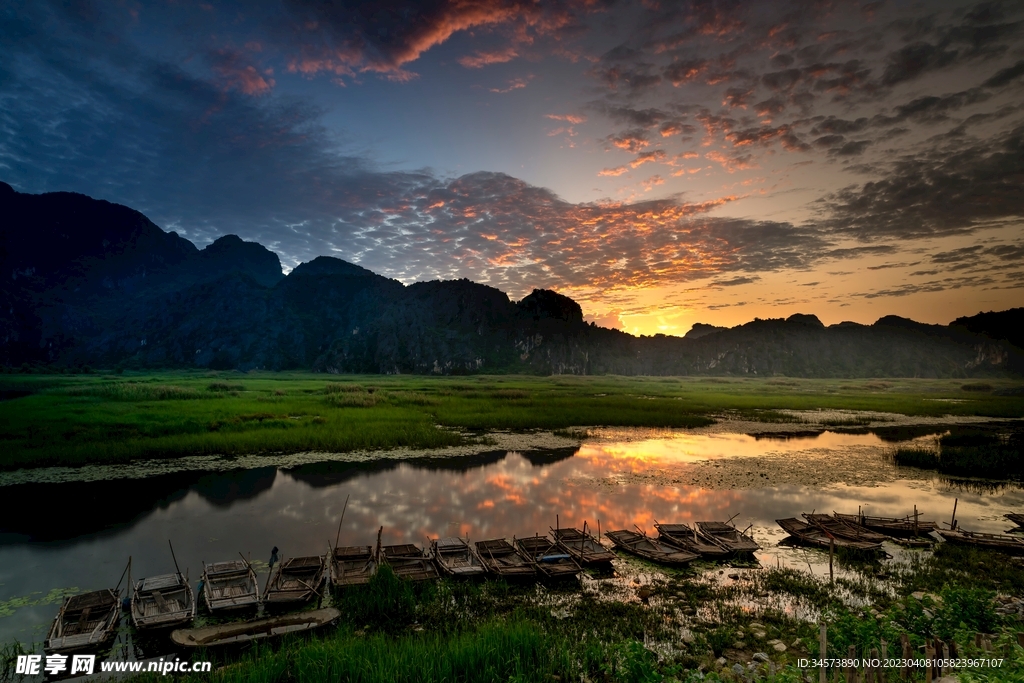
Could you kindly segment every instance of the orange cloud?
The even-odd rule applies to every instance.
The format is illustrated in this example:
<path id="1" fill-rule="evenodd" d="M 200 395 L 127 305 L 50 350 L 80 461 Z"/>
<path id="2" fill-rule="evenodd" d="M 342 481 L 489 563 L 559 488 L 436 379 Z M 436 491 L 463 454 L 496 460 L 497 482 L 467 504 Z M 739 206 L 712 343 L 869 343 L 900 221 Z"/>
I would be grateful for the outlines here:
<path id="1" fill-rule="evenodd" d="M 457 60 L 460 65 L 467 68 L 481 68 L 487 65 L 507 62 L 519 56 L 518 52 L 514 48 L 510 47 L 503 50 L 489 52 L 479 51 L 472 55 L 463 56 Z"/>
<path id="2" fill-rule="evenodd" d="M 530 80 L 534 77 L 531 75 L 524 78 L 518 78 L 511 80 L 505 88 L 491 88 L 489 92 L 501 94 L 510 92 L 514 90 L 526 88 Z"/>
<path id="3" fill-rule="evenodd" d="M 630 162 L 630 167 L 634 169 L 646 163 L 663 161 L 667 156 L 663 150 L 658 149 L 647 152 L 640 153 L 637 158 Z"/>
<path id="4" fill-rule="evenodd" d="M 370 3 L 355 9 L 326 8 L 299 14 L 301 55 L 288 61 L 290 70 L 308 75 L 324 71 L 351 78 L 355 74 L 368 72 L 383 75 L 391 80 L 406 81 L 416 76 L 403 68 L 433 47 L 444 43 L 456 33 L 474 29 L 510 26 L 514 45 L 503 50 L 481 51 L 460 58 L 458 62 L 466 68 L 480 68 L 488 64 L 507 62 L 520 55 L 515 45 L 530 44 L 536 35 L 553 34 L 577 21 L 576 14 L 591 10 L 586 0 L 553 7 L 526 0 L 455 0 L 417 7 L 410 17 L 398 18 Z"/>
<path id="5" fill-rule="evenodd" d="M 609 176 L 614 177 L 621 176 L 629 170 L 626 166 L 619 166 L 621 167 L 610 168 L 606 168 L 598 172 L 598 176 Z"/>
<path id="6" fill-rule="evenodd" d="M 564 121 L 574 125 L 583 123 L 587 121 L 587 117 L 583 115 L 567 114 L 563 115 L 551 114 L 546 114 L 545 117 L 553 120 Z"/>
<path id="7" fill-rule="evenodd" d="M 261 73 L 256 67 L 245 62 L 241 54 L 229 49 L 224 49 L 211 54 L 211 68 L 216 75 L 225 90 L 235 89 L 252 96 L 259 96 L 269 93 L 275 84 L 275 80 L 269 76 L 274 70 L 268 69 Z"/>

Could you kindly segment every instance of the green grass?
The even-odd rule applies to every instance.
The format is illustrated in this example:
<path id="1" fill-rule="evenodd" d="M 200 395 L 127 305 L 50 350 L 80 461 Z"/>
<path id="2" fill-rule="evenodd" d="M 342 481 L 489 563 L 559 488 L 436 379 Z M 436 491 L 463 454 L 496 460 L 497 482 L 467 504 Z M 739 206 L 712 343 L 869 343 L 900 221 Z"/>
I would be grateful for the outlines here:
<path id="1" fill-rule="evenodd" d="M 950 380 L 889 380 L 885 383 L 845 380 L 596 376 L 592 377 L 474 376 L 457 378 L 414 376 L 336 376 L 301 373 L 175 372 L 69 375 L 0 375 L 0 404 L 0 468 L 123 462 L 134 459 L 196 455 L 441 447 L 466 443 L 466 433 L 492 430 L 563 429 L 592 426 L 699 427 L 723 416 L 767 422 L 798 422 L 779 410 L 852 409 L 935 416 L 943 414 L 1024 417 L 1024 397 L 970 392 L 965 400 L 961 382 Z M 1013 389 L 1017 382 L 991 380 L 995 390 Z M 851 417 L 850 427 L 864 422 Z"/>

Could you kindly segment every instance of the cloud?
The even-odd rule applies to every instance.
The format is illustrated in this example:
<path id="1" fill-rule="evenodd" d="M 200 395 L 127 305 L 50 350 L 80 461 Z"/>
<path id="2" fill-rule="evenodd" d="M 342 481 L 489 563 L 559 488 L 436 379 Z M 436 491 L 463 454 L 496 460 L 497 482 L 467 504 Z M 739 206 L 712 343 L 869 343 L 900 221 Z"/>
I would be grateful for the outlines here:
<path id="1" fill-rule="evenodd" d="M 381 74 L 395 80 L 407 80 L 410 73 L 403 67 L 417 60 L 430 49 L 447 41 L 456 33 L 478 29 L 507 28 L 519 43 L 530 43 L 534 36 L 552 35 L 575 24 L 579 15 L 587 11 L 585 2 L 566 2 L 545 6 L 526 0 L 463 0 L 456 2 L 437 0 L 390 0 L 368 3 L 353 0 L 325 3 L 314 0 L 286 0 L 284 4 L 291 31 L 290 40 L 299 53 L 289 63 L 292 70 L 308 75 L 326 71 L 339 76 L 348 76 L 368 72 Z M 470 68 L 508 61 L 519 54 L 513 46 L 503 50 L 483 51 L 461 58 L 458 63 Z M 279 12 L 267 12 L 271 16 L 281 17 Z"/>
<path id="2" fill-rule="evenodd" d="M 660 149 L 639 153 L 637 158 L 630 162 L 629 166 L 634 169 L 646 163 L 653 162 L 663 162 L 667 157 L 666 153 Z"/>
<path id="3" fill-rule="evenodd" d="M 225 89 L 237 89 L 245 94 L 258 96 L 268 94 L 275 85 L 275 80 L 270 77 L 271 70 L 266 70 L 261 73 L 254 65 L 247 63 L 245 56 L 235 50 L 223 49 L 211 52 L 209 59 L 213 71 Z"/>
<path id="4" fill-rule="evenodd" d="M 717 279 L 711 282 L 709 286 L 720 287 L 726 287 L 737 286 L 754 283 L 760 280 L 761 278 L 755 275 L 756 276 L 741 276 L 725 279 Z"/>
<path id="5" fill-rule="evenodd" d="M 461 57 L 457 60 L 460 65 L 467 68 L 481 68 L 488 65 L 508 62 L 520 56 L 515 48 L 510 47 L 502 50 L 492 51 L 478 51 L 474 54 Z"/>
<path id="6" fill-rule="evenodd" d="M 585 315 L 584 318 L 587 322 L 591 322 L 600 327 L 620 330 L 624 329 L 624 325 L 621 319 L 621 311 L 614 310 L 600 315 Z"/>
<path id="7" fill-rule="evenodd" d="M 943 148 L 930 148 L 885 165 L 880 179 L 831 194 L 823 202 L 829 215 L 826 223 L 834 230 L 866 239 L 896 236 L 906 238 L 970 233 L 984 225 L 1024 216 L 1024 196 L 1015 180 L 1024 177 L 1024 123 L 1015 128 L 985 140 L 973 140 Z"/>
<path id="8" fill-rule="evenodd" d="M 545 117 L 549 119 L 566 122 L 575 125 L 583 123 L 587 121 L 587 117 L 585 115 L 567 114 L 562 115 L 554 114 L 546 114 Z"/>
<path id="9" fill-rule="evenodd" d="M 643 130 L 632 130 L 619 135 L 609 136 L 608 141 L 614 146 L 620 149 L 633 153 L 637 153 L 648 146 L 650 144 Z"/>
<path id="10" fill-rule="evenodd" d="M 492 88 L 488 90 L 493 93 L 502 94 L 525 88 L 533 78 L 532 74 L 531 76 L 517 78 L 510 80 L 504 88 Z"/>

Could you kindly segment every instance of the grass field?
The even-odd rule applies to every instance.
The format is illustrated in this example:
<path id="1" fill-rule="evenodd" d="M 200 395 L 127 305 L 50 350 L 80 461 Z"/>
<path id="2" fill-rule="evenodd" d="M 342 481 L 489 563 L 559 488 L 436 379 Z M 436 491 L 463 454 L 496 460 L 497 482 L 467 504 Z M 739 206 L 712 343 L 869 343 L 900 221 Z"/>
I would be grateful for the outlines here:
<path id="1" fill-rule="evenodd" d="M 777 410 L 849 409 L 892 412 L 910 415 L 976 415 L 996 417 L 1024 417 L 1024 398 L 1011 381 L 991 381 L 984 392 L 960 380 L 811 380 L 780 378 L 575 377 L 490 376 L 448 377 L 400 376 L 335 376 L 300 373 L 179 372 L 63 375 L 0 374 L 0 468 L 123 462 L 133 459 L 192 455 L 442 447 L 466 443 L 472 434 L 499 429 L 562 429 L 573 426 L 696 427 L 706 425 L 723 414 L 769 422 L 791 419 Z M 838 420 L 836 426 L 856 426 L 859 420 Z"/>

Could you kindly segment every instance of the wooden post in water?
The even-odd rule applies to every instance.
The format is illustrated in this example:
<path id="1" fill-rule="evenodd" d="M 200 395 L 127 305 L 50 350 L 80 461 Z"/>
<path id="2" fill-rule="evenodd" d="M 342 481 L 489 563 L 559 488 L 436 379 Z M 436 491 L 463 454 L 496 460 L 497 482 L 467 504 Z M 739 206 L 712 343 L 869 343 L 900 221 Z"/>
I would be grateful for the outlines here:
<path id="1" fill-rule="evenodd" d="M 827 627 L 824 621 L 821 621 L 819 628 L 819 659 L 822 660 L 822 665 L 819 670 L 819 683 L 826 683 L 827 669 L 824 660 L 827 659 Z"/>
<path id="2" fill-rule="evenodd" d="M 347 495 L 342 514 L 340 519 L 337 533 L 336 538 L 335 548 L 337 548 L 339 544 L 340 540 L 340 534 L 345 514 L 349 500 L 350 495 L 351 494 Z"/>
<path id="3" fill-rule="evenodd" d="M 835 540 L 830 533 L 829 557 L 830 583 L 834 583 L 833 564 L 834 553 L 835 547 Z"/>
<path id="4" fill-rule="evenodd" d="M 903 663 L 901 669 L 901 678 L 906 681 L 910 676 L 910 668 L 908 663 L 913 655 L 909 641 L 909 636 L 905 633 L 900 634 L 901 650 L 901 655 Z"/>
<path id="5" fill-rule="evenodd" d="M 914 533 L 915 537 L 919 537 L 919 515 L 916 504 L 914 506 Z"/>
<path id="6" fill-rule="evenodd" d="M 956 530 L 956 520 L 955 516 L 958 502 L 958 498 L 955 498 L 953 512 L 951 522 L 951 529 Z"/>

